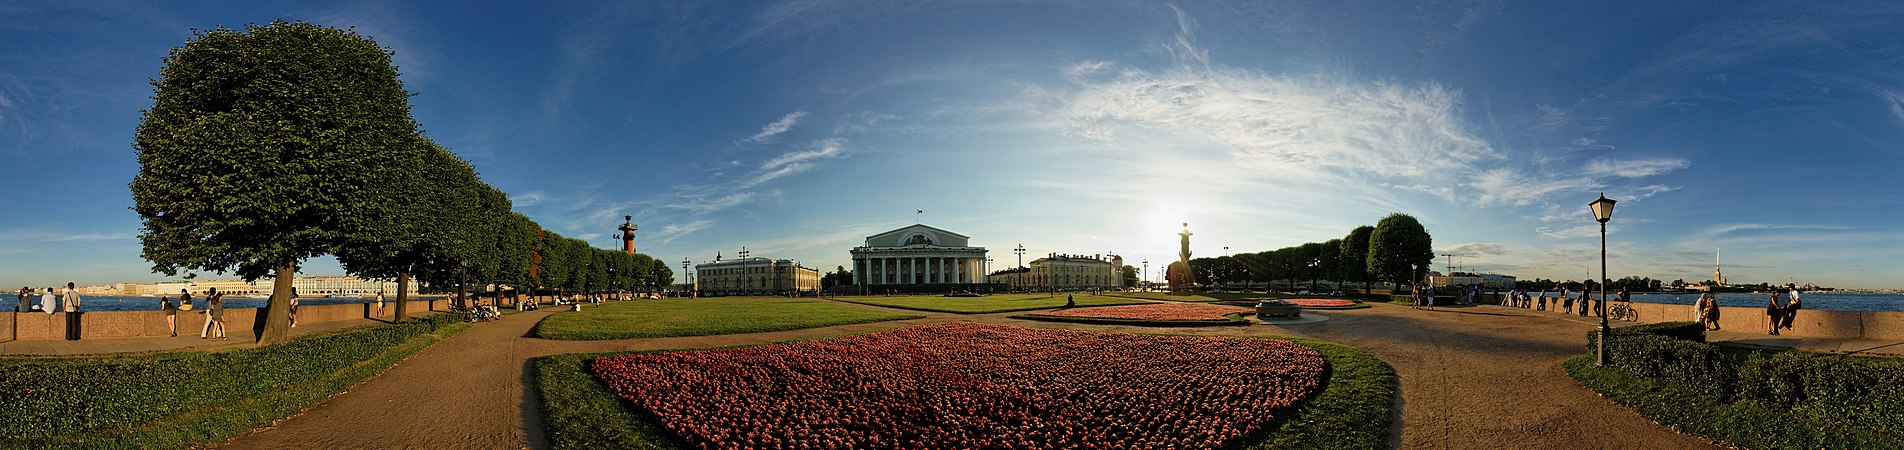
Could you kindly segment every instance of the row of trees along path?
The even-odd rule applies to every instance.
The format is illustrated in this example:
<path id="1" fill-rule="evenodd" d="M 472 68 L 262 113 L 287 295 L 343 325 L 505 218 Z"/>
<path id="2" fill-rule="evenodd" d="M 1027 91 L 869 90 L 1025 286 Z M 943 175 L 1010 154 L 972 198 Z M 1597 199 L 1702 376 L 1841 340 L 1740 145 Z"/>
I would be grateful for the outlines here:
<path id="1" fill-rule="evenodd" d="M 1198 285 L 1229 285 L 1243 283 L 1268 283 L 1273 280 L 1288 280 L 1292 289 L 1297 280 L 1331 280 L 1363 283 L 1365 288 L 1372 282 L 1411 284 L 1416 278 L 1411 271 L 1428 269 L 1435 256 L 1430 235 L 1418 220 L 1407 214 L 1395 213 L 1381 219 L 1375 226 L 1363 226 L 1352 229 L 1344 238 L 1309 243 L 1272 250 L 1190 259 L 1189 264 Z M 1172 272 L 1179 264 L 1172 262 Z"/>
<path id="2" fill-rule="evenodd" d="M 1513 309 L 1487 306 L 1421 311 L 1390 304 L 1373 304 L 1370 309 L 1327 312 L 1330 321 L 1290 326 L 1171 328 L 1170 334 L 1311 337 L 1362 348 L 1392 365 L 1401 377 L 1400 431 L 1391 438 L 1399 448 L 1639 448 L 1656 449 L 1715 448 L 1711 443 L 1658 426 L 1578 385 L 1563 373 L 1558 363 L 1582 352 L 1583 335 L 1593 324 Z M 498 322 L 480 324 L 417 354 L 388 371 L 274 427 L 235 439 L 227 448 L 546 448 L 529 360 L 537 356 L 572 353 L 718 347 L 829 337 L 947 321 L 971 321 L 1021 326 L 1156 334 L 1153 328 L 1028 321 L 1008 318 L 1016 313 L 977 315 L 907 312 L 928 315 L 920 319 L 763 333 L 602 341 L 556 341 L 527 337 L 534 324 L 553 311 L 513 314 Z M 858 308 L 884 308 L 842 303 Z"/>
<path id="3" fill-rule="evenodd" d="M 399 281 L 395 316 L 402 321 L 411 278 L 435 286 L 504 285 L 563 290 L 657 289 L 673 278 L 670 268 L 650 257 L 603 250 L 548 231 L 513 209 L 507 194 L 483 182 L 469 163 L 426 137 L 412 117 L 407 92 L 386 48 L 354 32 L 281 20 L 265 26 L 203 31 L 169 53 L 154 84 L 153 102 L 135 131 L 134 145 L 141 168 L 130 187 L 142 224 L 142 256 L 167 276 L 230 272 L 248 281 L 272 277 L 274 293 L 257 325 L 260 343 L 276 343 L 288 337 L 288 298 L 299 263 L 318 255 L 335 255 L 350 275 Z"/>

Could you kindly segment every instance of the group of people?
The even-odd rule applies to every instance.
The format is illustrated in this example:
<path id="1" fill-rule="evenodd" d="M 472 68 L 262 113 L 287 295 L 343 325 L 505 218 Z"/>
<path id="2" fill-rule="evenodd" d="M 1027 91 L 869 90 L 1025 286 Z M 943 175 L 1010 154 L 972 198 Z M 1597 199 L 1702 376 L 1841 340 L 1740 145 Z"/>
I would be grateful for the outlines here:
<path id="1" fill-rule="evenodd" d="M 24 285 L 17 293 L 18 304 L 15 312 L 25 312 L 37 310 L 50 314 L 61 311 L 71 313 L 80 311 L 82 297 L 77 293 L 74 282 L 69 282 L 63 290 L 56 296 L 54 287 L 47 287 L 39 299 L 38 305 L 31 302 L 34 290 Z"/>
<path id="2" fill-rule="evenodd" d="M 1698 320 L 1704 327 L 1707 331 L 1716 331 L 1720 330 L 1720 319 L 1721 311 L 1716 294 L 1710 293 L 1701 293 L 1694 304 Z"/>
<path id="3" fill-rule="evenodd" d="M 1582 290 L 1576 298 L 1569 288 L 1561 287 L 1557 295 L 1549 297 L 1550 289 L 1544 289 L 1536 296 L 1520 289 L 1510 290 L 1502 300 L 1502 306 L 1527 308 L 1539 311 L 1547 311 L 1551 302 L 1553 310 L 1585 317 L 1604 311 L 1605 298 L 1593 299 L 1590 291 Z M 1617 298 L 1622 302 L 1630 302 L 1631 293 L 1623 287 L 1617 291 Z"/>
<path id="4" fill-rule="evenodd" d="M 1779 329 L 1790 330 L 1794 319 L 1801 306 L 1800 292 L 1794 284 L 1788 283 L 1789 297 L 1788 303 L 1782 306 L 1779 303 L 1779 293 L 1775 290 L 1771 293 L 1768 301 L 1767 312 L 1770 335 L 1779 335 Z"/>
<path id="5" fill-rule="evenodd" d="M 217 292 L 216 287 L 208 290 L 206 300 L 206 308 L 198 313 L 208 315 L 201 329 L 201 339 L 210 339 L 223 340 L 227 339 L 224 316 L 225 308 L 222 301 L 224 295 Z M 176 322 L 176 317 L 179 311 L 193 311 L 192 297 L 188 290 L 182 289 L 176 306 L 168 296 L 161 296 L 161 306 L 166 315 L 169 331 L 173 337 L 177 337 Z"/>

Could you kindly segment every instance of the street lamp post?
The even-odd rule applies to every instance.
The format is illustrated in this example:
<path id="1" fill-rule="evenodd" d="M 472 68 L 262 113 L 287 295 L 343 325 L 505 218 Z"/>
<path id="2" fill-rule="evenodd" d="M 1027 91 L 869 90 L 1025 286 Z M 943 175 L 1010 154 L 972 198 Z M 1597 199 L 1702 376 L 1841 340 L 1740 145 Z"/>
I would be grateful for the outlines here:
<path id="1" fill-rule="evenodd" d="M 1615 200 L 1605 198 L 1603 192 L 1599 198 L 1589 204 L 1590 210 L 1600 225 L 1601 243 L 1601 271 L 1602 279 L 1599 287 L 1600 297 L 1598 312 L 1600 316 L 1600 323 L 1598 344 L 1596 350 L 1596 366 L 1605 366 L 1607 362 L 1605 343 L 1610 330 L 1605 310 L 1607 276 L 1606 265 L 1606 224 L 1610 219 L 1614 209 Z"/>
<path id="2" fill-rule="evenodd" d="M 683 285 L 684 290 L 683 295 L 692 297 L 690 293 L 694 291 L 692 277 L 693 279 L 693 273 L 689 271 L 690 258 L 686 258 L 682 261 L 683 275 L 684 282 Z"/>
<path id="3" fill-rule="evenodd" d="M 1144 267 L 1144 283 L 1143 290 L 1147 292 L 1150 290 L 1149 274 L 1148 269 L 1148 260 L 1149 259 L 1145 258 L 1142 263 Z"/>
<path id="4" fill-rule="evenodd" d="M 1014 251 L 1018 258 L 1018 267 L 1023 267 L 1024 265 L 1022 259 L 1023 255 L 1026 251 L 1022 244 L 1018 244 Z"/>

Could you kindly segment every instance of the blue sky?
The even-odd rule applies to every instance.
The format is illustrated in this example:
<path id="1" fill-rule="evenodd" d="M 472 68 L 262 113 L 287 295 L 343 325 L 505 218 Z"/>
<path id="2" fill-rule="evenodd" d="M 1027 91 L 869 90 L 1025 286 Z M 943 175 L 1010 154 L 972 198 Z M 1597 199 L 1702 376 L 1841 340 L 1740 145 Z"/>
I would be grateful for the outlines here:
<path id="1" fill-rule="evenodd" d="M 550 229 L 608 248 L 623 214 L 637 218 L 639 250 L 675 264 L 748 250 L 832 270 L 866 236 L 919 221 L 973 237 L 1004 268 L 1019 243 L 1031 254 L 1116 252 L 1132 262 L 1174 260 L 1178 223 L 1190 222 L 1197 256 L 1270 249 L 1336 238 L 1395 211 L 1413 214 L 1429 228 L 1439 252 L 1463 254 L 1461 266 L 1528 277 L 1579 279 L 1597 275 L 1597 229 L 1585 206 L 1600 193 L 1621 201 L 1610 228 L 1611 274 L 1706 280 L 1719 247 L 1732 281 L 1809 281 L 1841 287 L 1904 288 L 1904 191 L 1897 180 L 1904 158 L 1904 5 L 1890 2 L 1374 2 L 621 2 L 26 2 L 0 8 L 0 286 L 157 280 L 139 255 L 138 224 L 126 185 L 138 170 L 129 142 L 165 53 L 201 29 L 289 19 L 355 29 L 393 50 L 419 122 L 430 137 L 468 159 L 523 212 Z M 306 271 L 339 274 L 334 262 L 317 261 Z"/>

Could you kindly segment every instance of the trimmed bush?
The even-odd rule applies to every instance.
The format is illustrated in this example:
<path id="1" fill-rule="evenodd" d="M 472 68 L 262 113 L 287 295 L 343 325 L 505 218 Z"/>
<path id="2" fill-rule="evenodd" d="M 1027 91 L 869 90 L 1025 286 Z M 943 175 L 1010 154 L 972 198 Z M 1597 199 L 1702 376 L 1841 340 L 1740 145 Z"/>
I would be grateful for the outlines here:
<path id="1" fill-rule="evenodd" d="M 1807 354 L 1795 352 L 1779 352 L 1769 355 L 1754 353 L 1740 365 L 1738 397 L 1812 416 L 1839 425 L 1872 429 L 1893 434 L 1904 432 L 1904 360 Z"/>
<path id="2" fill-rule="evenodd" d="M 1904 448 L 1897 435 L 1904 430 L 1904 360 L 1834 355 L 1819 355 L 1796 351 L 1723 350 L 1703 342 L 1703 328 L 1692 322 L 1677 322 L 1612 329 L 1607 348 L 1609 367 L 1593 367 L 1591 354 L 1567 361 L 1568 373 L 1591 389 L 1656 421 L 1745 448 Z M 1588 332 L 1588 350 L 1592 352 L 1597 332 Z"/>
<path id="3" fill-rule="evenodd" d="M 273 346 L 217 352 L 187 352 L 146 355 L 61 358 L 29 358 L 0 360 L 0 396 L 0 448 L 179 448 L 220 442 L 302 410 L 377 373 L 465 326 L 458 317 L 441 313 L 404 324 L 367 327 L 326 335 L 300 338 Z"/>

